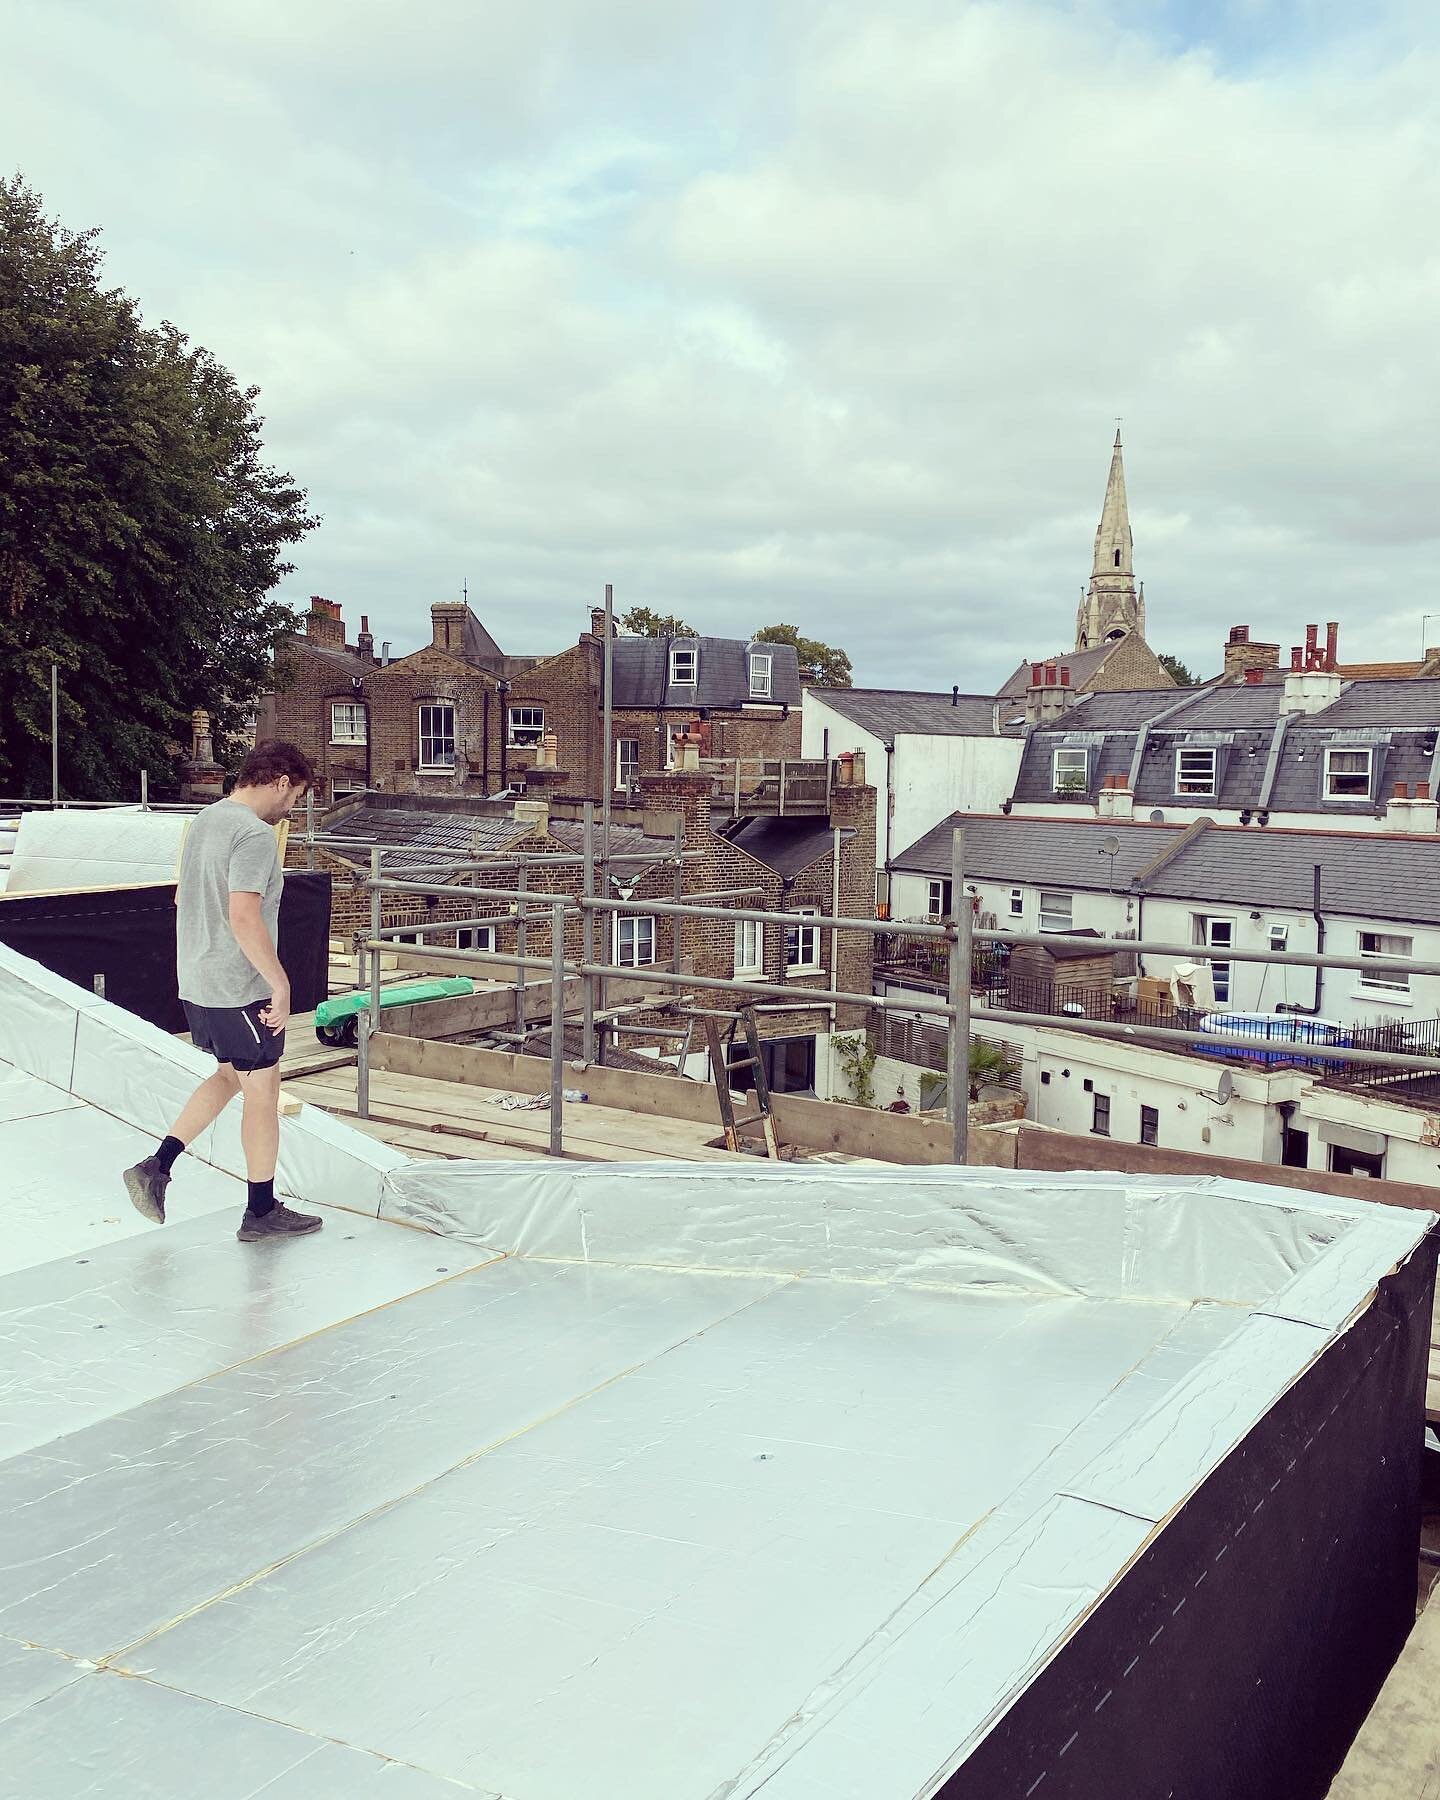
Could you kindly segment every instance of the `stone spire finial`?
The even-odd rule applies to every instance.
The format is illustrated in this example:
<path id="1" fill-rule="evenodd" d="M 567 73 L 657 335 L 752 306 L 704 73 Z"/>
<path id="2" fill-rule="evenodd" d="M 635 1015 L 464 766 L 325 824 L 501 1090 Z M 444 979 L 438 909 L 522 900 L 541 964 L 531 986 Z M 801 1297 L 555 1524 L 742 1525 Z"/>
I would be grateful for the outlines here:
<path id="1" fill-rule="evenodd" d="M 1096 536 L 1090 582 L 1077 617 L 1076 650 L 1091 649 L 1135 632 L 1144 635 L 1145 623 L 1143 600 L 1136 590 L 1133 568 L 1133 542 L 1128 513 L 1121 435 L 1117 427 L 1100 521 Z"/>
<path id="2" fill-rule="evenodd" d="M 1133 541 L 1130 527 L 1124 474 L 1121 435 L 1117 427 L 1101 516 L 1096 535 L 1092 575 L 1133 574 Z"/>

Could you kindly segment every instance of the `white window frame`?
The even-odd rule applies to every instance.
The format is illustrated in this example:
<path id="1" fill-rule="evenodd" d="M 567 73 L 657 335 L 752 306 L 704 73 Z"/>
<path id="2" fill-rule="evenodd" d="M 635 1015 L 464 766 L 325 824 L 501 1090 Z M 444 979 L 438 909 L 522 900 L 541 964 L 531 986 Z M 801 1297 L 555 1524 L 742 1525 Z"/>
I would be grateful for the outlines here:
<path id="1" fill-rule="evenodd" d="M 338 803 L 340 800 L 362 795 L 367 791 L 363 783 L 337 783 L 332 780 L 331 787 L 331 793 L 332 803 Z"/>
<path id="2" fill-rule="evenodd" d="M 749 680 L 750 698 L 773 698 L 773 655 L 769 653 L 751 651 L 749 658 Z"/>
<path id="3" fill-rule="evenodd" d="M 496 928 L 492 925 L 486 926 L 457 928 L 455 932 L 455 948 L 494 952 L 496 948 Z"/>
<path id="4" fill-rule="evenodd" d="M 419 754 L 418 768 L 423 771 L 452 772 L 456 766 L 457 710 L 453 702 L 432 701 L 420 703 L 417 708 L 417 719 Z M 432 716 L 438 714 L 449 714 L 449 731 L 436 730 Z M 442 753 L 436 760 L 435 745 L 448 741 L 450 746 L 448 761 Z M 432 715 L 430 729 L 426 728 L 427 715 Z"/>
<path id="5" fill-rule="evenodd" d="M 1175 751 L 1174 791 L 1177 795 L 1201 798 L 1214 798 L 1217 790 L 1217 750 L 1209 747 L 1182 747 Z M 1186 763 L 1201 763 L 1203 758 L 1204 773 L 1186 773 Z"/>
<path id="6" fill-rule="evenodd" d="M 952 884 L 950 878 L 930 878 L 927 885 L 927 917 L 933 921 L 953 917 L 951 910 Z"/>
<path id="7" fill-rule="evenodd" d="M 1085 793 L 1088 789 L 1088 771 L 1089 753 L 1087 747 L 1057 747 L 1052 753 L 1052 788 L 1055 793 Z M 1066 779 L 1062 781 L 1062 766 Z M 1072 778 L 1077 773 L 1079 777 L 1078 781 Z"/>
<path id="8" fill-rule="evenodd" d="M 1039 896 L 1040 911 L 1039 918 L 1039 932 L 1064 934 L 1074 932 L 1074 893 L 1062 890 L 1041 890 Z M 1061 908 L 1056 905 L 1057 901 L 1064 901 L 1063 923 L 1054 922 L 1062 917 Z"/>
<path id="9" fill-rule="evenodd" d="M 616 738 L 615 743 L 615 771 L 614 782 L 616 791 L 627 791 L 632 781 L 638 777 L 639 764 L 640 742 L 639 738 Z M 621 754 L 627 747 L 634 753 L 626 758 Z M 627 767 L 630 772 L 627 778 L 626 772 Z"/>
<path id="10" fill-rule="evenodd" d="M 672 646 L 670 653 L 669 681 L 671 686 L 696 686 L 698 681 L 698 648 L 692 645 Z M 682 666 L 688 669 L 688 673 L 680 673 Z"/>
<path id="11" fill-rule="evenodd" d="M 368 724 L 366 707 L 362 702 L 330 702 L 330 735 L 329 742 L 333 745 L 365 745 L 368 740 L 367 732 Z M 349 715 L 347 728 L 343 729 L 337 724 L 337 717 L 342 714 Z"/>
<path id="12" fill-rule="evenodd" d="M 764 974 L 764 927 L 762 921 L 750 919 L 737 919 L 734 930 L 734 972 L 736 976 L 754 976 Z"/>
<path id="13" fill-rule="evenodd" d="M 1012 887 L 1009 891 L 1008 909 L 1010 918 L 1024 918 L 1024 889 L 1017 887 Z"/>
<path id="14" fill-rule="evenodd" d="M 624 967 L 652 966 L 656 960 L 656 919 L 652 914 L 615 914 L 613 930 L 613 960 L 616 965 Z"/>
<path id="15" fill-rule="evenodd" d="M 785 952 L 786 975 L 821 971 L 820 950 L 821 929 L 817 926 L 801 923 L 784 926 Z M 790 909 L 799 921 L 820 916 L 820 909 L 814 905 Z"/>
<path id="16" fill-rule="evenodd" d="M 507 748 L 537 748 L 543 739 L 545 728 L 545 710 L 543 706 L 529 703 L 507 705 Z"/>
<path id="17" fill-rule="evenodd" d="M 1374 764 L 1374 751 L 1367 746 L 1338 745 L 1326 747 L 1324 755 L 1324 798 L 1329 799 L 1369 800 L 1371 793 Z M 1337 757 L 1360 757 L 1364 758 L 1363 789 L 1359 791 L 1344 791 L 1337 788 L 1337 781 L 1354 781 L 1360 777 L 1360 771 L 1355 769 L 1336 770 L 1333 765 Z"/>
<path id="18" fill-rule="evenodd" d="M 1358 954 L 1362 957 L 1408 958 L 1413 955 L 1413 935 L 1362 930 L 1357 933 Z M 1361 990 L 1394 998 L 1408 998 L 1411 993 L 1411 978 L 1408 972 L 1360 970 L 1358 985 Z"/>
<path id="19" fill-rule="evenodd" d="M 1218 961 L 1214 957 L 1215 950 L 1234 950 L 1236 935 L 1236 920 L 1227 916 L 1195 914 L 1193 918 L 1195 942 L 1206 951 L 1210 967 L 1214 997 L 1217 1005 L 1230 1005 L 1232 992 L 1233 965 L 1227 956 Z M 1221 942 L 1217 943 L 1215 933 L 1217 926 L 1229 935 Z"/>

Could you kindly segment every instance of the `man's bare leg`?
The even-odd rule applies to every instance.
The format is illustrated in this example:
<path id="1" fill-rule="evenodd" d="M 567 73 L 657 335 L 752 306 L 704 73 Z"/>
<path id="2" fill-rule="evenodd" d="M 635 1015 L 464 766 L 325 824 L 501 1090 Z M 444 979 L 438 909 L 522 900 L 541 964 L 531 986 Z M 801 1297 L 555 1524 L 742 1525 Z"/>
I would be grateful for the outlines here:
<path id="1" fill-rule="evenodd" d="M 244 1104 L 241 1133 L 247 1172 L 248 1193 L 247 1210 L 237 1236 L 247 1242 L 266 1237 L 295 1236 L 319 1230 L 324 1222 L 318 1217 L 296 1213 L 276 1201 L 273 1190 L 278 1157 L 281 1074 L 279 1064 L 263 1069 L 238 1073 Z"/>
<path id="2" fill-rule="evenodd" d="M 163 1223 L 165 1219 L 165 1198 L 174 1161 L 218 1116 L 241 1090 L 235 1070 L 227 1064 L 220 1064 L 216 1071 L 197 1087 L 156 1152 L 125 1172 L 124 1181 L 131 1201 L 142 1215 L 153 1222 Z"/>
<path id="3" fill-rule="evenodd" d="M 221 1064 L 216 1071 L 197 1087 L 171 1128 L 169 1135 L 188 1147 L 220 1114 L 242 1089 L 235 1071 L 229 1064 Z"/>

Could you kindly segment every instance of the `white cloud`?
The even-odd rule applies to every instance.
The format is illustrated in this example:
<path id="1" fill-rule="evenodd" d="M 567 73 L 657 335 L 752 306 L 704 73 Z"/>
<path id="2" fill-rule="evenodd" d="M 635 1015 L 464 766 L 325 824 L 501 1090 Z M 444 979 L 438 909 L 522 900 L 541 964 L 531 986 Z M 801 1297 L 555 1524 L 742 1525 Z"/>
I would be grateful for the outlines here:
<path id="1" fill-rule="evenodd" d="M 1292 642 L 1307 619 L 1337 618 L 1354 657 L 1411 652 L 1435 582 L 1436 212 L 1435 33 L 1425 14 L 1391 7 L 1362 32 L 1334 9 L 1231 8 L 1211 46 L 1185 42 L 1183 13 L 1149 8 L 847 3 L 718 9 L 658 0 L 567 0 L 547 8 L 270 3 L 152 7 L 149 32 L 113 24 L 97 0 L 86 33 L 32 10 L 0 82 L 17 163 L 72 225 L 103 224 L 114 276 L 262 385 L 272 454 L 307 483 L 327 523 L 303 549 L 293 593 L 327 592 L 402 646 L 423 635 L 429 601 L 456 592 L 462 574 L 502 644 L 528 652 L 568 641 L 607 578 L 625 602 L 664 604 L 719 630 L 783 617 L 847 645 L 864 681 L 987 687 L 1028 654 L 1064 646 L 1087 572 L 1114 414 L 1124 414 L 1136 551 L 1155 642 L 1208 669 L 1231 622 Z"/>

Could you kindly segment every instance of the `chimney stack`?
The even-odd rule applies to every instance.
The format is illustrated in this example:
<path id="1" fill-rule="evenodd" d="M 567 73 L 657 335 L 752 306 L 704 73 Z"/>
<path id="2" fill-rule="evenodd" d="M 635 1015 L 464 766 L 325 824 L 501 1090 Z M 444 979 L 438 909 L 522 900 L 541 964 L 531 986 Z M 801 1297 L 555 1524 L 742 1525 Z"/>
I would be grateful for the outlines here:
<path id="1" fill-rule="evenodd" d="M 606 612 L 604 607 L 592 607 L 590 613 L 590 634 L 603 642 L 606 634 Z M 618 629 L 611 635 L 618 635 Z"/>
<path id="2" fill-rule="evenodd" d="M 1223 679 L 1231 684 L 1250 679 L 1249 671 L 1256 669 L 1262 672 L 1279 669 L 1281 654 L 1279 644 L 1252 642 L 1250 638 L 1250 628 L 1244 624 L 1231 627 L 1223 655 Z"/>
<path id="3" fill-rule="evenodd" d="M 360 630 L 357 635 L 356 646 L 356 652 L 362 658 L 371 662 L 375 661 L 374 650 L 374 641 L 368 625 L 368 616 L 362 614 L 360 622 Z"/>
<path id="4" fill-rule="evenodd" d="M 1326 642 L 1325 661 L 1324 665 L 1327 670 L 1334 671 L 1337 667 L 1338 629 L 1338 622 L 1328 622 L 1326 628 Z"/>
<path id="5" fill-rule="evenodd" d="M 1071 684 L 1071 672 L 1068 666 L 1057 666 L 1054 662 L 1042 663 L 1036 662 L 1031 665 L 1031 680 L 1026 699 L 1026 721 L 1028 725 L 1035 725 L 1058 717 L 1073 705 L 1078 696 Z"/>
<path id="6" fill-rule="evenodd" d="M 345 648 L 345 636 L 341 605 L 314 594 L 310 600 L 310 609 L 305 622 L 305 634 L 307 641 L 324 648 L 341 649 Z"/>
<path id="7" fill-rule="evenodd" d="M 1327 628 L 1327 645 L 1323 651 L 1319 646 L 1319 627 L 1314 624 L 1306 625 L 1304 651 L 1298 646 L 1292 648 L 1290 671 L 1286 674 L 1280 710 L 1282 714 L 1313 714 L 1329 706 L 1339 696 L 1343 683 L 1334 660 L 1338 625 L 1332 623 Z"/>

